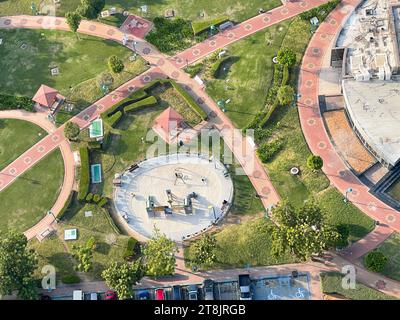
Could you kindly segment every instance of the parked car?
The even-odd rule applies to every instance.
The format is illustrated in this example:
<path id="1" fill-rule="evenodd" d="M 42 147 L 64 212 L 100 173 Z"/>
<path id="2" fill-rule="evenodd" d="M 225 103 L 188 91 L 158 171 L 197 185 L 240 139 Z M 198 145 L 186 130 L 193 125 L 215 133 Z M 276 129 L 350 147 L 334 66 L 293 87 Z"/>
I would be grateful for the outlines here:
<path id="1" fill-rule="evenodd" d="M 210 279 L 205 279 L 203 283 L 204 299 L 207 300 L 214 300 L 214 281 Z"/>
<path id="2" fill-rule="evenodd" d="M 190 285 L 187 287 L 188 293 L 188 300 L 198 300 L 198 286 L 196 285 Z"/>
<path id="3" fill-rule="evenodd" d="M 116 292 L 111 290 L 107 290 L 109 291 L 106 291 L 105 296 L 105 300 L 118 300 L 118 298 Z"/>
<path id="4" fill-rule="evenodd" d="M 157 300 L 165 300 L 165 294 L 164 289 L 159 288 L 161 289 L 156 289 L 155 293 L 156 299 Z"/>
<path id="5" fill-rule="evenodd" d="M 84 300 L 84 294 L 82 290 L 74 290 L 73 293 L 73 300 Z"/>
<path id="6" fill-rule="evenodd" d="M 89 300 L 99 300 L 98 297 L 98 293 L 94 292 L 93 292 L 89 294 Z"/>
<path id="7" fill-rule="evenodd" d="M 150 294 L 148 290 L 141 290 L 138 292 L 138 296 L 139 300 L 149 300 L 150 298 Z"/>
<path id="8" fill-rule="evenodd" d="M 251 282 L 250 277 L 248 274 L 242 274 L 240 275 L 239 276 L 239 280 L 240 296 L 240 300 L 252 300 L 251 288 L 250 287 Z"/>
<path id="9" fill-rule="evenodd" d="M 182 300 L 181 290 L 181 286 L 177 285 L 174 285 L 172 288 L 173 294 L 173 300 Z"/>

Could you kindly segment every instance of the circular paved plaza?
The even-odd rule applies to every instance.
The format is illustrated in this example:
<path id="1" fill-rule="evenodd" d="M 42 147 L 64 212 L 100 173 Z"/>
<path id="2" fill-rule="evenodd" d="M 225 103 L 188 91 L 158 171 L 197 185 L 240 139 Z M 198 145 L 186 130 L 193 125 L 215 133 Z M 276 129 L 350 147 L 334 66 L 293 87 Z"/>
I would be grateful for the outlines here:
<path id="1" fill-rule="evenodd" d="M 152 158 L 139 163 L 129 171 L 125 172 L 121 178 L 121 184 L 115 188 L 114 197 L 114 202 L 117 212 L 122 215 L 134 231 L 147 238 L 151 238 L 155 226 L 168 237 L 176 241 L 193 236 L 210 228 L 215 220 L 218 220 L 227 213 L 233 196 L 233 183 L 224 166 L 221 162 L 214 160 L 210 161 L 208 156 L 202 155 L 176 154 Z"/>

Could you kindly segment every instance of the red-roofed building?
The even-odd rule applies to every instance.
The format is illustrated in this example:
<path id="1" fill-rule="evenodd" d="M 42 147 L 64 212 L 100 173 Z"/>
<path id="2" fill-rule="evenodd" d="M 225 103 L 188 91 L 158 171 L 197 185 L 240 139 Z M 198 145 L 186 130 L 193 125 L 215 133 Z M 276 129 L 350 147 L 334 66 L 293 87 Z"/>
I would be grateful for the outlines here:
<path id="1" fill-rule="evenodd" d="M 38 104 L 38 106 L 43 107 L 49 108 L 51 111 L 55 111 L 60 104 L 65 101 L 65 97 L 60 94 L 57 90 L 50 87 L 42 84 L 32 99 L 32 100 Z"/>
<path id="2" fill-rule="evenodd" d="M 175 110 L 173 108 L 169 107 L 160 114 L 155 120 L 154 128 L 156 132 L 160 134 L 165 141 L 169 142 L 173 138 L 178 135 L 179 131 L 181 131 L 184 127 L 184 120 L 182 116 Z"/>

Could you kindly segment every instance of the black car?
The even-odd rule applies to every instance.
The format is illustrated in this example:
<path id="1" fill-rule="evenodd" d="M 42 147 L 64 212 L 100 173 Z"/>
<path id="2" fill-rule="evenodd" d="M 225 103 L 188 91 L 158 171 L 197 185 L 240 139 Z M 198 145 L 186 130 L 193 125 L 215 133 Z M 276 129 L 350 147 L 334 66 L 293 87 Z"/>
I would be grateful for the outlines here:
<path id="1" fill-rule="evenodd" d="M 207 300 L 214 300 L 214 281 L 210 279 L 205 279 L 203 283 L 204 299 Z"/>

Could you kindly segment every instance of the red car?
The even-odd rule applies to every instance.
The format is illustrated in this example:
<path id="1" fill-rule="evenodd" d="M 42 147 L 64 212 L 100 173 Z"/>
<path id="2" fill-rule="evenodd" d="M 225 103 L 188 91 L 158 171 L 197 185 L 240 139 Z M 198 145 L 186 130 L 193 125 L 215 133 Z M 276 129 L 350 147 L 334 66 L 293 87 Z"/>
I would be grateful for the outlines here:
<path id="1" fill-rule="evenodd" d="M 105 300 L 118 300 L 118 298 L 116 292 L 111 290 L 108 290 L 105 294 Z"/>
<path id="2" fill-rule="evenodd" d="M 155 293 L 156 299 L 157 300 L 165 300 L 165 294 L 164 289 L 156 289 Z"/>

